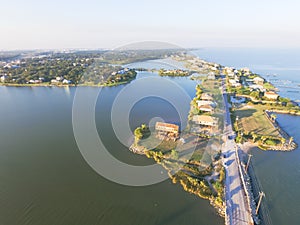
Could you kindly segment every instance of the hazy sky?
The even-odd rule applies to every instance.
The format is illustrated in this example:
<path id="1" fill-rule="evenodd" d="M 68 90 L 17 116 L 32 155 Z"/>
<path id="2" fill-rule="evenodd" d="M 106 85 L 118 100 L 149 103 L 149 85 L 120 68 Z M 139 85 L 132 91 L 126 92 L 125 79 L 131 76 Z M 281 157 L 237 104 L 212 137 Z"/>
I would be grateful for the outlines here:
<path id="1" fill-rule="evenodd" d="M 250 1 L 240 0 L 129 0 L 48 0 L 43 1 L 39 0 L 0 0 L 0 50 L 15 49 L 68 48 L 113 48 L 134 42 L 145 41 L 163 41 L 186 47 L 300 47 L 300 0 L 254 0 Z"/>

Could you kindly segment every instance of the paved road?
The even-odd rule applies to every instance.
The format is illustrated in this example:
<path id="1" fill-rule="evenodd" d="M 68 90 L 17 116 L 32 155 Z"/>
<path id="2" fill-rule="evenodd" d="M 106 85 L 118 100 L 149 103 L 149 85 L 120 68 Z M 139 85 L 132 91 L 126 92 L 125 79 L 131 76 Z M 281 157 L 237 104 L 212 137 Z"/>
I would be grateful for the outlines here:
<path id="1" fill-rule="evenodd" d="M 226 174 L 225 185 L 226 217 L 226 225 L 245 225 L 254 224 L 248 207 L 247 200 L 245 193 L 243 189 L 242 183 L 239 172 L 238 161 L 236 155 L 236 144 L 234 140 L 234 132 L 233 132 L 228 103 L 224 78 L 223 77 L 223 82 L 222 87 L 224 102 L 224 111 L 225 109 L 224 118 L 224 134 L 223 139 L 225 143 L 224 144 L 222 150 L 224 157 L 223 164 L 224 162 Z"/>

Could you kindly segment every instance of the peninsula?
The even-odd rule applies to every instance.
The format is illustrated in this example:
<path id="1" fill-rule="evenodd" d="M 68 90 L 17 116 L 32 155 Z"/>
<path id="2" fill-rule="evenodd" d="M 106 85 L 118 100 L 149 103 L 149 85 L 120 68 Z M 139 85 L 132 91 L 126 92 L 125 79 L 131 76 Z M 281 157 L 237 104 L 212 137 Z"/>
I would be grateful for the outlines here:
<path id="1" fill-rule="evenodd" d="M 181 132 L 177 124 L 157 122 L 153 132 L 144 124 L 135 129 L 135 141 L 130 148 L 132 152 L 145 155 L 163 166 L 168 172 L 169 176 L 173 183 L 179 183 L 185 190 L 209 201 L 216 208 L 218 213 L 233 223 L 237 219 L 232 214 L 230 202 L 235 201 L 246 213 L 240 216 L 245 219 L 245 224 L 260 224 L 260 219 L 258 213 L 261 202 L 256 202 L 251 184 L 252 178 L 248 175 L 249 160 L 237 144 L 250 144 L 264 150 L 290 151 L 298 147 L 292 137 L 287 134 L 280 126 L 276 119 L 276 113 L 282 113 L 300 115 L 300 109 L 298 104 L 287 98 L 281 97 L 274 86 L 258 74 L 252 72 L 247 68 L 238 69 L 226 67 L 218 64 L 206 62 L 196 57 L 186 56 L 173 56 L 173 59 L 183 62 L 190 71 L 190 78 L 197 81 L 195 98 L 191 102 L 191 107 L 188 119 L 188 125 Z M 225 190 L 233 189 L 232 185 L 239 185 L 241 189 L 237 196 L 232 196 L 231 192 L 227 195 Z M 182 72 L 170 71 L 170 76 L 182 76 Z M 230 178 L 228 174 L 234 174 L 235 180 L 230 182 Z M 160 74 L 169 73 L 162 69 Z M 229 136 L 224 136 L 224 132 L 229 132 Z M 224 118 L 224 108 L 226 113 Z"/>

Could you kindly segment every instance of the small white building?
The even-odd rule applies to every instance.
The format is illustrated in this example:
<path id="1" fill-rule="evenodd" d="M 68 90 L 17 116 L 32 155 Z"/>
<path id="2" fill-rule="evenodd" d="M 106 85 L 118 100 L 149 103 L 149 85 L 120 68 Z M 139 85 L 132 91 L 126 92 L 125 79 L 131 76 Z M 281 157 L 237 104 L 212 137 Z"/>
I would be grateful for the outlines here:
<path id="1" fill-rule="evenodd" d="M 71 81 L 66 79 L 65 79 L 61 82 L 64 84 L 71 84 Z"/>
<path id="2" fill-rule="evenodd" d="M 9 77 L 5 75 L 4 75 L 0 77 L 0 81 L 2 82 L 6 82 L 4 81 Z"/>

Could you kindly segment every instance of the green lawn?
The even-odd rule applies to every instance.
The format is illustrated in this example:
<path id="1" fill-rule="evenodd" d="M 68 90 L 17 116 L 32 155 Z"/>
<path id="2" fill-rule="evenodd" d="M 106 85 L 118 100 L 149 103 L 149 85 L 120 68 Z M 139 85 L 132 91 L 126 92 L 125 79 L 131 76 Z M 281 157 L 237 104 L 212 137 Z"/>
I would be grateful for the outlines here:
<path id="1" fill-rule="evenodd" d="M 238 125 L 245 133 L 249 133 L 254 132 L 259 135 L 274 136 L 280 136 L 279 132 L 274 127 L 272 124 L 265 115 L 264 110 L 268 108 L 265 106 L 258 105 L 255 105 L 251 106 L 246 106 L 242 108 L 237 109 L 234 113 L 233 115 L 239 117 Z"/>

